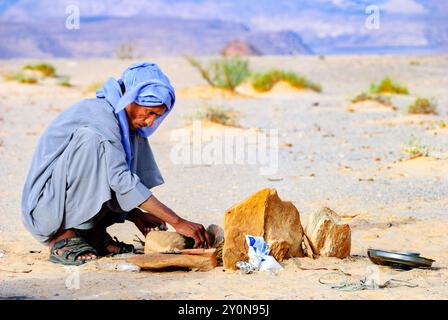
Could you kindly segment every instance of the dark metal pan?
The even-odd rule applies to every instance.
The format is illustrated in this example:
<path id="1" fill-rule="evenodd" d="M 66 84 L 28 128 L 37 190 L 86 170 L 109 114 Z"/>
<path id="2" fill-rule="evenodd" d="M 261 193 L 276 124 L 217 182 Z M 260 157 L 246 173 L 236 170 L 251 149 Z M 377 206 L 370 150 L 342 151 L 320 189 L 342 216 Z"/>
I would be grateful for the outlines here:
<path id="1" fill-rule="evenodd" d="M 368 249 L 368 256 L 371 261 L 376 264 L 381 265 L 389 266 L 401 269 L 424 268 L 429 268 L 435 260 L 430 259 L 426 258 L 420 256 L 420 253 L 412 252 L 403 252 L 387 251 L 375 249 Z"/>

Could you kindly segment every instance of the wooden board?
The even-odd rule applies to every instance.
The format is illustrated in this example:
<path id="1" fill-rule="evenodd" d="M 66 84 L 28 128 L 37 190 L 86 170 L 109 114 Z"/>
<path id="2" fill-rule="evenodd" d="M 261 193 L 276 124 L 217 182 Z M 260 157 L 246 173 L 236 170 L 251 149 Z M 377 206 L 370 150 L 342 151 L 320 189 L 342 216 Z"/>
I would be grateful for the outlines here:
<path id="1" fill-rule="evenodd" d="M 161 270 L 161 269 L 177 267 L 191 269 L 195 271 L 209 271 L 217 266 L 217 249 L 185 249 L 187 250 L 182 250 L 178 253 L 153 253 L 141 255 L 135 255 L 124 259 L 128 262 L 137 265 L 145 270 Z"/>

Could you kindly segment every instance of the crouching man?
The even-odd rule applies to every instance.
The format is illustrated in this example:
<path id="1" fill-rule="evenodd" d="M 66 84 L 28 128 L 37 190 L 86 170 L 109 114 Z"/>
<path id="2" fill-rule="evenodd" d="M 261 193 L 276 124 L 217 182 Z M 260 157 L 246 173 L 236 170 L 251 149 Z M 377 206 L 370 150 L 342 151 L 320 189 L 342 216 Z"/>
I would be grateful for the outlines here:
<path id="1" fill-rule="evenodd" d="M 134 247 L 110 236 L 106 230 L 110 225 L 128 220 L 133 222 L 145 236 L 154 227 L 166 228 L 168 222 L 178 233 L 194 239 L 196 247 L 207 247 L 210 242 L 208 234 L 202 225 L 183 219 L 158 200 L 149 189 L 164 183 L 147 140 L 159 126 L 173 108 L 175 101 L 175 94 L 169 80 L 157 65 L 148 63 L 133 64 L 124 71 L 119 80 L 110 78 L 98 92 L 96 98 L 83 100 L 64 111 L 52 121 L 39 140 L 25 184 L 22 197 L 22 218 L 25 226 L 37 240 L 50 247 L 50 261 L 67 265 L 79 265 L 103 255 L 134 252 Z"/>

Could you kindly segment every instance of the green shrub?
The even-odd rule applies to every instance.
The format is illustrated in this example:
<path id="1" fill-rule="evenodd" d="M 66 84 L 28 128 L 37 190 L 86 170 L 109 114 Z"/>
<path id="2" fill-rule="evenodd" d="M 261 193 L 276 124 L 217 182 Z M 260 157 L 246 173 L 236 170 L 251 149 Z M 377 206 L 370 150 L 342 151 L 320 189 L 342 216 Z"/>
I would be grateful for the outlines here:
<path id="1" fill-rule="evenodd" d="M 17 73 L 7 73 L 3 75 L 4 80 L 7 81 L 17 81 Z"/>
<path id="2" fill-rule="evenodd" d="M 243 60 L 236 58 L 224 58 L 213 63 L 214 77 L 214 82 L 216 83 L 217 87 L 227 89 L 233 90 L 239 85 L 248 77 L 250 73 L 249 68 L 249 63 L 247 60 Z"/>
<path id="3" fill-rule="evenodd" d="M 187 61 L 200 72 L 201 76 L 212 86 L 224 89 L 233 90 L 245 80 L 250 74 L 249 61 L 237 58 L 224 58 L 213 60 L 208 66 L 204 66 L 197 60 L 191 57 L 186 57 Z"/>
<path id="4" fill-rule="evenodd" d="M 70 82 L 70 77 L 66 76 L 61 77 L 58 81 L 58 85 L 65 87 L 72 87 L 72 86 Z"/>
<path id="5" fill-rule="evenodd" d="M 28 84 L 35 84 L 39 81 L 34 77 L 21 74 L 19 74 L 17 80 L 19 83 Z"/>
<path id="6" fill-rule="evenodd" d="M 403 94 L 407 95 L 409 92 L 407 88 L 403 85 L 399 84 L 395 82 L 390 78 L 389 77 L 385 77 L 378 85 L 372 84 L 370 86 L 370 92 L 378 94 L 383 93 L 390 93 Z"/>
<path id="7" fill-rule="evenodd" d="M 38 79 L 36 77 L 23 73 L 9 73 L 4 75 L 4 79 L 7 81 L 16 81 L 23 84 L 34 84 L 38 83 Z"/>
<path id="8" fill-rule="evenodd" d="M 299 75 L 295 72 L 273 69 L 263 73 L 257 73 L 253 74 L 252 79 L 252 86 L 256 91 L 263 92 L 270 91 L 277 82 L 282 81 L 288 82 L 292 86 L 299 89 L 310 89 L 317 92 L 321 92 L 321 86 L 317 84 L 310 81 L 303 76 Z"/>
<path id="9" fill-rule="evenodd" d="M 26 84 L 34 84 L 38 83 L 38 82 L 37 78 L 29 75 L 27 75 L 23 73 L 17 73 L 15 76 L 15 80 L 19 82 L 19 83 Z"/>
<path id="10" fill-rule="evenodd" d="M 418 97 L 412 104 L 407 107 L 407 112 L 411 114 L 437 114 L 437 105 L 434 99 L 430 99 Z"/>
<path id="11" fill-rule="evenodd" d="M 415 136 L 412 133 L 408 141 L 408 144 L 402 148 L 402 151 L 406 153 L 410 159 L 416 158 L 421 156 L 425 157 L 429 156 L 429 152 L 430 146 L 421 144 L 421 143 L 420 139 Z"/>
<path id="12" fill-rule="evenodd" d="M 366 101 L 374 101 L 384 105 L 392 107 L 395 111 L 396 107 L 391 103 L 391 98 L 380 94 L 373 95 L 368 93 L 364 92 L 360 94 L 351 99 L 351 103 L 356 103 Z"/>
<path id="13" fill-rule="evenodd" d="M 196 113 L 192 118 L 188 119 L 189 123 L 193 120 L 204 120 L 224 125 L 231 126 L 239 126 L 238 123 L 235 111 L 222 107 L 207 106 Z"/>
<path id="14" fill-rule="evenodd" d="M 55 77 L 56 75 L 56 69 L 51 65 L 47 63 L 37 63 L 39 64 L 25 65 L 23 68 L 23 70 L 29 70 L 41 73 L 44 77 Z"/>
<path id="15" fill-rule="evenodd" d="M 85 89 L 83 91 L 84 94 L 89 94 L 96 93 L 96 91 L 102 88 L 105 81 L 101 82 L 102 81 L 95 81 L 86 86 Z"/>
<path id="16" fill-rule="evenodd" d="M 123 43 L 116 49 L 115 54 L 116 58 L 122 60 L 131 60 L 135 58 L 135 49 L 133 44 L 129 43 Z"/>

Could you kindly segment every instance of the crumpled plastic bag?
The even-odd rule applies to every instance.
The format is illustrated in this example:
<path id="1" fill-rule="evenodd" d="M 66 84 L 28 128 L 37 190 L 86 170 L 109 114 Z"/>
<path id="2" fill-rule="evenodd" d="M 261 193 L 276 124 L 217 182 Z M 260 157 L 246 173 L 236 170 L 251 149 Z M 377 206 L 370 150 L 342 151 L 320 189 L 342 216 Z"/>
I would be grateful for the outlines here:
<path id="1" fill-rule="evenodd" d="M 241 269 L 250 269 L 250 272 L 254 270 L 267 271 L 278 271 L 284 268 L 277 262 L 275 258 L 269 255 L 269 250 L 268 246 L 262 237 L 258 237 L 247 235 L 245 237 L 249 248 L 248 252 L 249 258 L 248 264 L 253 268 L 248 268 L 247 263 L 243 264 L 238 262 L 237 266 Z"/>

